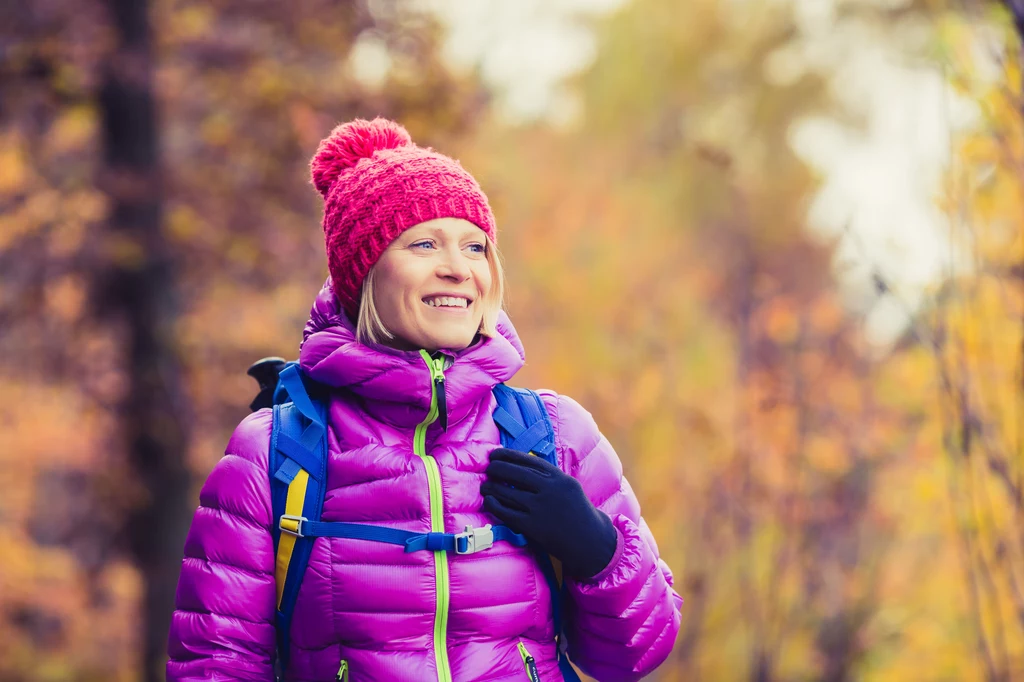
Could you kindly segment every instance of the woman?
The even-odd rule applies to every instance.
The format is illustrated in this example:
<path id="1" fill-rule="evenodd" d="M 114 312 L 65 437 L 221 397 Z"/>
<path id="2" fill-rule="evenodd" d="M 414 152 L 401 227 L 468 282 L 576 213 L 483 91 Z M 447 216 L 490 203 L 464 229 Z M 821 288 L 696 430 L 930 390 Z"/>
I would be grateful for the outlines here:
<path id="1" fill-rule="evenodd" d="M 568 654 L 576 665 L 598 680 L 635 680 L 652 671 L 668 656 L 679 628 L 681 601 L 613 450 L 585 409 L 567 397 L 541 392 L 554 432 L 558 468 L 526 453 L 500 448 L 492 389 L 524 365 L 524 350 L 501 306 L 503 285 L 491 208 L 476 182 L 456 161 L 413 144 L 404 128 L 383 118 L 340 125 L 320 146 L 312 162 L 312 181 L 325 200 L 324 227 L 330 278 L 315 301 L 300 350 L 301 369 L 328 388 L 328 459 L 323 520 L 371 524 L 423 533 L 504 524 L 531 544 L 496 543 L 485 551 L 459 556 L 441 551 L 406 552 L 393 545 L 348 538 L 317 537 L 296 603 L 286 679 L 321 682 L 348 674 L 351 680 L 438 682 L 561 680 L 551 597 L 537 557 L 546 552 L 561 562 L 565 581 Z M 275 564 L 268 469 L 271 410 L 255 411 L 237 427 L 224 456 L 207 479 L 186 545 L 169 642 L 168 680 L 272 680 L 275 654 Z M 445 415 L 430 407 L 437 371 L 443 373 Z"/>

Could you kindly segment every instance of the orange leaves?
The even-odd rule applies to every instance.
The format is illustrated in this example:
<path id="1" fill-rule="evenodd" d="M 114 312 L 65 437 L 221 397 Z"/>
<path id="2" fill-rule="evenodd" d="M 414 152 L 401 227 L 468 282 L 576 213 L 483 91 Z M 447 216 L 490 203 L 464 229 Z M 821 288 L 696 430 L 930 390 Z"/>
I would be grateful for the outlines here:
<path id="1" fill-rule="evenodd" d="M 796 342 L 800 334 L 801 321 L 799 317 L 801 312 L 797 306 L 796 301 L 780 296 L 771 299 L 764 304 L 759 316 L 765 332 L 770 339 L 782 345 L 788 345 Z"/>
<path id="2" fill-rule="evenodd" d="M 325 275 L 319 199 L 308 183 L 308 158 L 333 123 L 356 116 L 393 115 L 419 138 L 461 158 L 492 198 L 510 283 L 510 313 L 526 344 L 528 364 L 514 383 L 556 389 L 581 400 L 616 447 L 685 598 L 684 617 L 693 639 L 664 672 L 665 679 L 748 680 L 756 668 L 775 679 L 975 680 L 979 669 L 958 547 L 966 536 L 995 577 L 981 621 L 987 633 L 1014 607 L 1010 576 L 1024 579 L 1024 557 L 1006 542 L 1021 536 L 1010 484 L 1022 475 L 1020 448 L 1024 247 L 1021 230 L 1024 139 L 1017 100 L 1020 64 L 1008 58 L 997 88 L 968 82 L 988 125 L 957 150 L 964 173 L 945 202 L 968 266 L 920 313 L 926 347 L 906 343 L 888 359 L 870 350 L 831 280 L 831 252 L 804 235 L 804 211 L 815 181 L 788 148 L 788 128 L 800 116 L 829 107 L 813 69 L 782 79 L 764 66 L 799 27 L 781 4 L 635 0 L 604 25 L 595 65 L 575 82 L 584 109 L 579 123 L 556 131 L 541 124 L 511 129 L 491 118 L 474 79 L 446 72 L 433 25 L 412 32 L 399 15 L 371 29 L 392 66 L 370 85 L 354 75 L 349 50 L 372 17 L 338 7 L 329 18 L 306 3 L 161 4 L 155 15 L 166 171 L 164 229 L 181 270 L 181 315 L 175 328 L 196 430 L 187 455 L 199 478 L 213 464 L 256 388 L 243 370 L 262 355 L 295 356 L 309 304 Z M 24 529 L 47 489 L 39 481 L 110 466 L 109 418 L 96 407 L 115 402 L 126 389 L 116 328 L 78 327 L 63 340 L 37 333 L 89 320 L 84 271 L 48 271 L 98 251 L 120 262 L 141 262 L 144 246 L 127 239 L 94 243 L 90 226 L 106 218 L 107 198 L 87 181 L 100 134 L 92 105 L 68 104 L 32 140 L 16 126 L 0 132 L 0 219 L 0 257 L 39 237 L 45 248 L 9 261 L 37 290 L 4 272 L 0 301 L 17 300 L 21 317 L 7 325 L 25 344 L 65 343 L 72 375 L 59 384 L 11 378 L 0 383 L 0 514 L 0 545 L 15 548 L 0 570 L 2 610 L 14 603 L 30 628 L 0 623 L 0 677 L 32 679 L 131 679 L 135 601 L 144 577 L 116 562 L 96 579 L 107 606 L 90 604 L 68 550 L 37 545 Z M 970 25 L 952 18 L 937 25 L 951 57 L 971 59 Z M 62 650 L 41 655 L 46 625 L 55 614 L 61 624 Z M 1007 626 L 1015 653 L 1023 639 Z M 956 450 L 966 435 L 971 457 Z"/>
<path id="3" fill-rule="evenodd" d="M 75 321 L 83 314 L 86 294 L 84 282 L 78 277 L 69 276 L 55 279 L 47 283 L 44 293 L 45 299 L 45 307 L 43 314 L 53 316 L 63 324 L 69 324 Z"/>
<path id="4" fill-rule="evenodd" d="M 15 135 L 10 134 L 0 137 L 0 194 L 14 194 L 20 191 L 26 185 L 30 171 L 20 139 Z"/>

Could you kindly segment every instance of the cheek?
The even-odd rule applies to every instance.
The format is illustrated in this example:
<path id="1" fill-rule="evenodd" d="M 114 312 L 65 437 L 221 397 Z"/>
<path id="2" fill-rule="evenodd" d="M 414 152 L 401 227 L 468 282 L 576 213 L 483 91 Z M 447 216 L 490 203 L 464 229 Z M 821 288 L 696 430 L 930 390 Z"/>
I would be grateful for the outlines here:
<path id="1" fill-rule="evenodd" d="M 375 293 L 375 300 L 377 309 L 382 321 L 387 328 L 394 330 L 400 330 L 407 326 L 407 321 L 409 317 L 405 300 L 405 291 L 400 287 L 396 286 L 392 281 L 387 286 L 377 289 Z"/>
<path id="2" fill-rule="evenodd" d="M 379 285 L 376 292 L 377 305 L 382 317 L 390 318 L 391 324 L 400 323 L 403 318 L 407 318 L 411 311 L 416 311 L 414 304 L 419 302 L 414 295 L 414 289 L 410 282 L 412 273 L 408 272 L 408 267 L 403 268 L 400 262 L 388 262 L 382 266 L 379 281 Z"/>
<path id="3" fill-rule="evenodd" d="M 397 294 L 394 303 L 396 309 L 396 313 L 403 319 L 407 321 L 418 317 L 420 313 L 420 307 L 424 305 L 411 291 L 403 290 Z"/>
<path id="4" fill-rule="evenodd" d="M 490 291 L 493 283 L 490 268 L 485 260 L 475 268 L 475 281 L 477 282 L 478 292 L 479 296 L 486 296 Z"/>

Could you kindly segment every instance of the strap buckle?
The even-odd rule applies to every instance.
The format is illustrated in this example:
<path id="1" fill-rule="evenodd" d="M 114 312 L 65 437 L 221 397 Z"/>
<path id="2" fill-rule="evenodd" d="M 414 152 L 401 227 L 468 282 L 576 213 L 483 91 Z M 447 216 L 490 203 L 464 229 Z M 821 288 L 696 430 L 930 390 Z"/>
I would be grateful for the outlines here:
<path id="1" fill-rule="evenodd" d="M 491 548 L 493 546 L 494 538 L 491 524 L 488 524 L 481 528 L 477 528 L 467 525 L 464 532 L 455 534 L 455 553 L 460 555 L 471 554 Z M 460 543 L 464 540 L 466 550 L 460 550 Z"/>
<path id="2" fill-rule="evenodd" d="M 303 516 L 284 514 L 279 518 L 279 527 L 280 531 L 299 538 L 305 537 L 302 531 L 302 523 L 309 520 Z M 291 523 L 287 528 L 285 524 L 286 520 Z"/>

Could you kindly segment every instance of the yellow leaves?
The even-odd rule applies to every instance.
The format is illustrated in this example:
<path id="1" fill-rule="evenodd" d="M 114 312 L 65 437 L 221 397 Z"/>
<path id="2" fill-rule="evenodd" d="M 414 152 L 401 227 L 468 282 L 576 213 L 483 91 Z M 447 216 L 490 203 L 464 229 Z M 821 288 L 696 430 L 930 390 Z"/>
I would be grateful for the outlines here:
<path id="1" fill-rule="evenodd" d="M 632 375 L 633 379 L 629 399 L 625 406 L 629 414 L 634 415 L 650 413 L 664 398 L 664 376 L 661 369 L 653 365 L 638 368 Z"/>
<path id="2" fill-rule="evenodd" d="M 250 238 L 244 235 L 239 235 L 232 239 L 227 245 L 226 257 L 229 262 L 241 267 L 246 270 L 250 270 L 257 264 L 258 260 L 262 254 L 256 243 Z"/>
<path id="3" fill-rule="evenodd" d="M 1013 359 L 1004 355 L 1011 345 L 1017 342 L 1021 333 L 1019 322 L 1013 317 L 1022 311 L 1020 291 L 1012 283 L 991 274 L 980 274 L 965 281 L 961 281 L 956 300 L 951 301 L 949 306 L 953 311 L 953 320 L 958 323 L 956 329 L 968 357 L 977 359 L 982 357 L 998 361 Z"/>
<path id="4" fill-rule="evenodd" d="M 200 134 L 204 142 L 215 147 L 220 147 L 227 146 L 232 140 L 237 133 L 234 129 L 235 124 L 228 112 L 217 111 L 213 111 L 205 119 L 200 128 Z"/>
<path id="5" fill-rule="evenodd" d="M 172 37 L 176 40 L 185 42 L 206 37 L 210 34 L 216 19 L 216 14 L 213 8 L 207 5 L 199 3 L 178 7 L 176 11 L 167 13 L 165 27 L 172 33 L 167 37 Z"/>
<path id="6" fill-rule="evenodd" d="M 303 165 L 279 154 L 297 142 L 310 153 L 341 110 L 380 107 L 397 115 L 415 133 L 459 137 L 460 155 L 488 192 L 498 215 L 511 281 L 512 316 L 526 343 L 529 363 L 516 384 L 552 387 L 579 399 L 613 438 L 681 590 L 690 589 L 688 569 L 705 569 L 707 615 L 688 678 L 725 681 L 749 678 L 749 659 L 764 633 L 781 638 L 773 674 L 780 679 L 824 678 L 819 636 L 835 613 L 878 610 L 854 643 L 870 650 L 851 678 L 872 680 L 973 679 L 973 635 L 962 628 L 965 610 L 945 485 L 935 357 L 917 347 L 899 353 L 882 369 L 863 354 L 854 319 L 811 260 L 825 261 L 800 234 L 810 178 L 785 152 L 785 129 L 811 98 L 793 75 L 783 89 L 763 84 L 764 45 L 789 31 L 787 10 L 750 3 L 739 13 L 714 0 L 680 6 L 660 0 L 623 5 L 591 74 L 581 79 L 590 118 L 580 130 L 557 134 L 541 125 L 513 131 L 486 121 L 469 137 L 477 106 L 434 102 L 461 97 L 458 80 L 423 87 L 434 62 L 407 59 L 387 76 L 370 102 L 348 74 L 346 52 L 351 26 L 296 16 L 299 40 L 289 44 L 283 27 L 267 27 L 284 58 L 260 54 L 241 30 L 219 45 L 220 5 L 162 3 L 158 33 L 168 62 L 158 74 L 171 125 L 169 165 L 177 194 L 165 204 L 167 241 L 185 254 L 186 312 L 178 326 L 196 420 L 190 460 L 199 475 L 209 469 L 255 388 L 243 369 L 262 354 L 294 355 L 322 262 L 316 199 L 303 178 L 283 177 Z M 994 90 L 982 101 L 992 129 L 968 138 L 960 153 L 972 176 L 968 197 L 944 197 L 976 231 L 959 239 L 1000 275 L 986 280 L 980 267 L 942 304 L 949 338 L 962 348 L 987 435 L 1013 442 L 1014 410 L 1024 308 L 1019 281 L 1005 276 L 1020 258 L 1020 163 L 1024 148 L 1014 99 Z M 0 472 L 43 466 L 101 467 L 105 432 L 69 393 L 0 382 Z M 68 258 L 90 242 L 89 225 L 103 218 L 108 205 L 98 191 L 41 187 L 19 139 L 0 137 L 0 191 L 25 198 L 0 216 L 0 248 L 47 229 L 50 254 Z M 0 540 L 23 548 L 0 574 L 0 593 L 45 590 L 46 606 L 96 616 L 71 587 L 79 577 L 61 551 L 39 551 L 4 524 Z M 100 618 L 79 618 L 70 637 L 79 650 L 42 674 L 60 678 L 70 664 L 124 649 L 141 578 L 117 564 L 99 579 L 118 607 Z M 51 155 L 68 154 L 96 140 L 95 111 L 73 106 L 60 114 L 44 146 Z M 44 287 L 42 315 L 65 323 L 81 315 L 85 294 L 78 278 L 54 276 Z M 4 481 L 0 516 L 20 522 L 34 502 L 32 487 Z M 950 20 L 940 27 L 953 59 L 971 63 L 970 27 Z M 121 265 L 139 264 L 145 255 L 137 241 L 114 237 L 98 249 Z M 125 377 L 114 370 L 86 380 L 100 400 L 121 396 Z M 1005 499 L 998 500 L 984 539 L 1009 518 Z M 89 359 L 105 353 L 96 340 L 82 339 L 73 352 Z M 228 55 L 214 73 L 189 70 L 197 44 L 200 64 Z M 280 265 L 269 277 L 258 268 L 270 252 Z M 686 623 L 703 617 L 687 594 Z M 885 584 L 875 594 L 872 571 L 882 564 Z M 754 277 L 751 319 L 742 306 Z M 1011 60 L 1007 70 L 1015 90 L 1019 65 Z M 252 187 L 275 187 L 253 203 Z M 230 174 L 223 167 L 223 150 L 232 150 Z M 962 520 L 981 528 L 968 508 Z M 289 185 L 307 193 L 285 197 Z"/>
<path id="7" fill-rule="evenodd" d="M 205 228 L 203 218 L 190 206 L 183 204 L 175 204 L 167 209 L 164 225 L 164 230 L 170 242 L 185 244 L 196 241 Z"/>
<path id="8" fill-rule="evenodd" d="M 7 248 L 16 241 L 38 231 L 48 223 L 56 219 L 60 210 L 61 194 L 55 190 L 44 190 L 31 195 L 18 207 L 11 212 L 0 213 L 0 250 Z"/>
<path id="9" fill-rule="evenodd" d="M 1004 150 L 997 139 L 988 134 L 974 134 L 969 136 L 961 143 L 959 153 L 966 160 L 976 165 L 1001 163 Z"/>
<path id="10" fill-rule="evenodd" d="M 289 95 L 293 93 L 295 85 L 294 76 L 288 73 L 277 59 L 268 59 L 256 63 L 246 72 L 238 85 L 242 87 L 248 100 L 274 105 L 287 106 Z"/>
<path id="11" fill-rule="evenodd" d="M 805 630 L 799 630 L 784 638 L 780 647 L 777 672 L 780 679 L 794 680 L 799 679 L 813 679 L 820 662 L 813 631 Z"/>
<path id="12" fill-rule="evenodd" d="M 92 105 L 78 105 L 70 108 L 61 113 L 52 126 L 47 137 L 48 152 L 52 154 L 65 154 L 72 151 L 79 150 L 95 142 L 98 129 L 97 111 Z"/>
<path id="13" fill-rule="evenodd" d="M 0 214 L 0 251 L 11 247 L 22 240 L 48 228 L 48 254 L 58 258 L 72 254 L 80 247 L 86 235 L 88 224 L 99 220 L 106 212 L 106 197 L 91 188 L 64 193 L 51 189 L 33 192 L 13 210 Z"/>
<path id="14" fill-rule="evenodd" d="M 101 250 L 109 264 L 128 270 L 134 270 L 142 267 L 146 259 L 146 250 L 136 235 L 124 233 L 117 233 L 108 231 L 103 234 L 103 238 Z"/>
<path id="15" fill-rule="evenodd" d="M 979 32 L 975 25 L 951 19 L 943 29 L 958 84 L 979 105 L 985 116 L 984 127 L 959 139 L 947 194 L 939 202 L 950 217 L 951 240 L 967 265 L 956 270 L 934 296 L 930 310 L 919 325 L 927 345 L 899 353 L 888 361 L 877 392 L 887 404 L 903 404 L 909 415 L 919 414 L 924 419 L 908 457 L 890 478 L 883 500 L 898 516 L 902 536 L 932 545 L 944 561 L 960 569 L 914 575 L 902 590 L 928 613 L 904 631 L 908 651 L 937 651 L 931 668 L 953 679 L 978 679 L 979 665 L 966 640 L 1005 647 L 1014 661 L 1024 652 L 1024 633 L 1013 607 L 1014 579 L 1019 580 L 1024 560 L 1017 545 L 1022 521 L 1014 499 L 1021 475 L 1022 371 L 1024 367 L 1024 303 L 1020 275 L 1023 235 L 1019 222 L 1024 206 L 1020 182 L 1024 148 L 1024 125 L 1019 102 L 1020 72 L 1018 38 L 1008 30 L 1003 45 L 990 34 L 984 37 L 987 53 L 978 52 Z M 913 670 L 912 656 L 898 658 L 892 671 Z M 978 617 L 968 606 L 967 589 L 978 591 Z M 949 594 L 951 598 L 924 600 L 925 595 Z M 937 621 L 951 624 L 944 630 L 934 626 Z M 918 465 L 931 461 L 932 470 Z"/>

